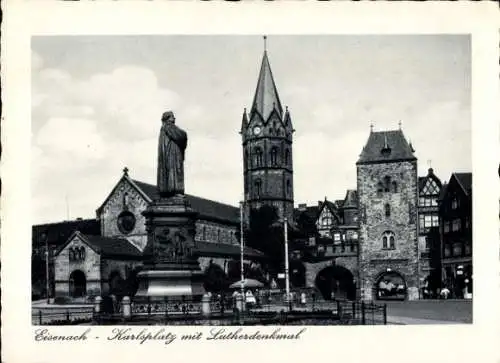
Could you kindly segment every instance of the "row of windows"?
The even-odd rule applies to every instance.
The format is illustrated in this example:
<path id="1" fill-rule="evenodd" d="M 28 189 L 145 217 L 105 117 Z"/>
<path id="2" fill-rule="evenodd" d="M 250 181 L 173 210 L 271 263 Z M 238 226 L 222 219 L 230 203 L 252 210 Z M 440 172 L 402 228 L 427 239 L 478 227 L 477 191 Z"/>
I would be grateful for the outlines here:
<path id="1" fill-rule="evenodd" d="M 436 197 L 420 197 L 419 200 L 419 206 L 424 207 L 438 206 L 438 198 Z"/>
<path id="2" fill-rule="evenodd" d="M 462 220 L 458 218 L 450 222 L 448 221 L 443 223 L 443 227 L 444 233 L 446 233 L 450 232 L 450 226 L 452 232 L 457 232 L 462 230 Z M 470 227 L 470 218 L 468 217 L 466 218 L 465 219 L 465 229 L 469 229 Z"/>
<path id="3" fill-rule="evenodd" d="M 81 247 L 73 247 L 69 249 L 69 260 L 72 261 L 81 261 L 85 260 L 85 253 L 86 255 L 85 249 L 82 245 Z"/>
<path id="4" fill-rule="evenodd" d="M 262 190 L 262 180 L 260 179 L 256 179 L 253 184 L 253 194 L 254 198 L 258 198 L 263 195 Z M 291 184 L 290 180 L 287 180 L 286 183 L 286 195 L 290 196 L 291 194 Z"/>
<path id="5" fill-rule="evenodd" d="M 245 153 L 245 160 L 248 160 L 250 166 L 255 167 L 260 167 L 264 166 L 264 162 L 263 153 L 262 149 L 259 147 L 255 147 L 252 154 L 250 159 L 246 150 Z M 270 166 L 276 166 L 280 165 L 279 151 L 277 147 L 272 147 L 269 154 Z M 284 165 L 288 165 L 290 161 L 290 150 L 286 148 L 284 158 Z"/>
<path id="6" fill-rule="evenodd" d="M 438 227 L 439 225 L 439 216 L 435 215 L 425 215 L 421 214 L 420 216 L 419 214 L 419 225 L 421 229 L 424 229 L 434 227 Z"/>
<path id="7" fill-rule="evenodd" d="M 390 176 L 385 176 L 383 180 L 377 184 L 377 195 L 380 197 L 384 193 L 390 193 L 388 192 L 397 193 L 398 191 L 398 186 L 396 181 L 392 181 Z"/>
<path id="8" fill-rule="evenodd" d="M 451 256 L 458 257 L 463 256 L 465 253 L 466 257 L 467 255 L 471 255 L 472 249 L 470 244 L 466 244 L 464 247 L 462 244 L 454 244 L 452 248 L 449 245 L 445 246 L 444 252 L 444 256 L 447 257 L 453 257 Z"/>
<path id="9" fill-rule="evenodd" d="M 236 242 L 235 237 L 235 232 L 233 231 L 229 231 L 229 232 L 225 230 L 217 228 L 217 232 L 214 231 L 214 228 L 208 228 L 204 225 L 201 230 L 201 234 L 199 238 L 204 241 L 223 242 L 228 239 L 230 244 L 231 243 Z"/>

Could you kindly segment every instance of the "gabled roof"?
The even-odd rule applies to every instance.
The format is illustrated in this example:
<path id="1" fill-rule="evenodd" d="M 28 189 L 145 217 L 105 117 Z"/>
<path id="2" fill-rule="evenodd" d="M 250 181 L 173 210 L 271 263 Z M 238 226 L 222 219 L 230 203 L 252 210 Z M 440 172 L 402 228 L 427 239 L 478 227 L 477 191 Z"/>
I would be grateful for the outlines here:
<path id="1" fill-rule="evenodd" d="M 361 164 L 383 162 L 416 160 L 411 147 L 405 138 L 401 130 L 393 130 L 391 131 L 387 131 L 371 132 L 367 142 L 363 149 L 359 158 L 356 164 Z"/>
<path id="2" fill-rule="evenodd" d="M 455 177 L 459 184 L 467 195 L 471 195 L 470 194 L 472 190 L 472 173 L 454 173 L 453 172 L 452 177 L 454 176 Z"/>
<path id="3" fill-rule="evenodd" d="M 347 190 L 346 195 L 346 196 L 343 203 L 342 208 L 357 208 L 358 206 L 358 202 L 357 191 L 355 190 Z"/>
<path id="4" fill-rule="evenodd" d="M 239 208 L 218 202 L 194 196 L 186 194 L 187 201 L 194 210 L 199 213 L 199 217 L 208 219 L 219 220 L 237 224 L 239 223 Z M 133 182 L 148 198 L 151 201 L 159 199 L 158 188 L 154 185 L 134 180 Z"/>
<path id="5" fill-rule="evenodd" d="M 146 201 L 151 202 L 151 200 L 148 200 L 148 196 L 135 184 L 135 181 L 130 178 L 128 174 L 128 170 L 127 168 L 124 172 L 124 173 L 120 179 L 112 190 L 108 195 L 104 201 L 96 211 L 96 214 L 99 215 L 104 206 L 115 192 L 118 187 L 122 181 L 124 181 L 131 185 Z"/>
<path id="6" fill-rule="evenodd" d="M 262 62 L 257 85 L 251 110 L 251 114 L 258 112 L 266 122 L 274 109 L 276 110 L 280 119 L 282 118 L 283 112 L 282 106 L 278 94 L 267 55 L 267 51 L 264 51 Z"/>
<path id="7" fill-rule="evenodd" d="M 78 237 L 97 253 L 104 257 L 127 257 L 138 258 L 142 256 L 142 252 L 125 238 L 106 237 L 95 235 L 87 235 L 76 231 L 63 245 L 58 248 L 56 255 L 60 253 L 75 237 Z"/>
<path id="8" fill-rule="evenodd" d="M 431 179 L 435 182 L 437 186 L 441 189 L 443 185 L 442 184 L 441 180 L 435 175 L 433 169 L 429 167 L 427 176 L 423 177 L 418 177 L 418 188 L 419 193 L 422 193 L 424 188 L 426 185 L 428 180 Z"/>
<path id="9" fill-rule="evenodd" d="M 76 230 L 86 234 L 100 234 L 100 221 L 96 219 L 78 219 L 76 220 L 34 225 L 32 227 L 32 242 L 33 246 L 38 246 L 46 243 L 45 238 L 47 238 L 48 245 L 53 246 L 59 246 L 68 240 L 68 239 Z"/>

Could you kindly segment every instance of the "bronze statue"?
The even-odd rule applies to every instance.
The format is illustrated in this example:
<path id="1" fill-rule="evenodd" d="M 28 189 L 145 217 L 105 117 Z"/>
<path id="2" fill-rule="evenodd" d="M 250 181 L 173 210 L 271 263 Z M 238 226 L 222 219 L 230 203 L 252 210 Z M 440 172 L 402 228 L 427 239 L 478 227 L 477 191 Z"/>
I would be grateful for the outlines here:
<path id="1" fill-rule="evenodd" d="M 162 125 L 159 138 L 158 155 L 157 186 L 159 191 L 160 197 L 170 197 L 176 195 L 180 195 L 184 194 L 184 162 L 185 150 L 187 146 L 187 136 L 186 132 L 175 125 L 175 118 L 172 111 L 166 111 L 162 117 Z"/>

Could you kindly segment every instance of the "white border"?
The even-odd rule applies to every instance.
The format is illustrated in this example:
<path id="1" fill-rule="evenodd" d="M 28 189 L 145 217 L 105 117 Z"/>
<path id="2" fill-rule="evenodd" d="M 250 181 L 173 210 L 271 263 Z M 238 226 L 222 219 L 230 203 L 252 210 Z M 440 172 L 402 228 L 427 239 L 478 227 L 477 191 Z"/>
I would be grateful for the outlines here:
<path id="1" fill-rule="evenodd" d="M 2 126 L 2 242 L 2 360 L 7 362 L 130 361 L 158 359 L 175 361 L 223 361 L 236 359 L 246 361 L 301 361 L 312 358 L 316 362 L 361 362 L 374 360 L 404 362 L 438 361 L 442 362 L 497 361 L 499 334 L 499 287 L 498 164 L 499 160 L 498 85 L 499 33 L 498 8 L 495 3 L 403 3 L 253 2 L 249 3 L 193 2 L 44 2 L 14 0 L 4 5 L 4 19 L 2 35 L 2 76 L 4 111 Z M 472 137 L 474 185 L 474 325 L 367 327 L 310 327 L 299 342 L 177 342 L 168 346 L 158 343 L 147 344 L 106 342 L 105 338 L 112 329 L 103 327 L 92 328 L 92 334 L 102 338 L 75 344 L 49 343 L 34 344 L 30 316 L 30 272 L 29 258 L 31 251 L 30 193 L 30 35 L 83 34 L 170 34 L 310 34 L 471 33 L 473 57 L 472 76 Z M 81 332 L 82 327 L 57 327 L 50 331 Z M 178 333 L 195 329 L 183 327 L 171 328 Z M 209 331 L 209 326 L 194 330 Z"/>

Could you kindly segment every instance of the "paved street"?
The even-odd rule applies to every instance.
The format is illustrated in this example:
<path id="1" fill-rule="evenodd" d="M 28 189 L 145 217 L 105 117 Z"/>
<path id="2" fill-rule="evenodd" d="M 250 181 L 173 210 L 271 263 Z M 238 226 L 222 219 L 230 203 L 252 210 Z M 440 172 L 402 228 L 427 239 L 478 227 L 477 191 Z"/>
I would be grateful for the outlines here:
<path id="1" fill-rule="evenodd" d="M 472 323 L 472 301 L 468 300 L 422 300 L 418 301 L 391 301 L 387 302 L 387 306 L 388 322 L 396 324 L 431 324 Z"/>

